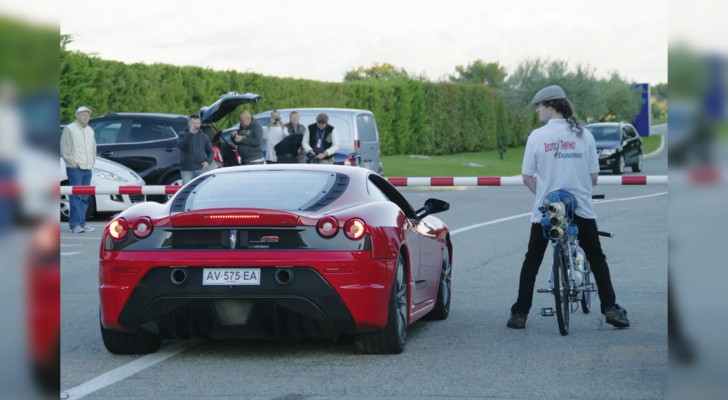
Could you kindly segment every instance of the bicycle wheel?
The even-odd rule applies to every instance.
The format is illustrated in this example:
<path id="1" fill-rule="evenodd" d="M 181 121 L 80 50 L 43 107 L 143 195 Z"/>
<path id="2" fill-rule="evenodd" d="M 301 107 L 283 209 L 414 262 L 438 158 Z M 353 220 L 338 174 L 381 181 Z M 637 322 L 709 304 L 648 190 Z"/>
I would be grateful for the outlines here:
<path id="1" fill-rule="evenodd" d="M 556 314 L 560 333 L 563 336 L 568 335 L 569 325 L 570 300 L 568 286 L 568 267 L 564 256 L 562 246 L 554 247 L 553 276 L 553 292 L 555 299 Z"/>
<path id="2" fill-rule="evenodd" d="M 581 304 L 582 309 L 584 314 L 588 314 L 590 312 L 591 302 L 591 291 L 589 291 L 591 286 L 591 272 L 587 263 L 584 267 L 584 290 L 582 291 Z"/>

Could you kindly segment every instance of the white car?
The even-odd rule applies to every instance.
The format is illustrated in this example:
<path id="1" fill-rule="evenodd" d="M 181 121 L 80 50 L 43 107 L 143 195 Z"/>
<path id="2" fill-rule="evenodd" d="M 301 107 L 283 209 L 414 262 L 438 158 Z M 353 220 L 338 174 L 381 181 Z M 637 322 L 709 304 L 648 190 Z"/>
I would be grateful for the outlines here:
<path id="1" fill-rule="evenodd" d="M 134 186 L 145 185 L 145 181 L 131 169 L 121 164 L 99 157 L 97 157 L 93 171 L 90 185 L 107 187 L 112 186 Z M 117 212 L 122 211 L 134 204 L 141 202 L 146 201 L 145 195 L 121 195 L 117 194 L 107 195 L 100 195 L 90 196 L 86 218 L 89 219 L 97 212 Z M 68 195 L 61 195 L 60 200 L 60 213 L 62 221 L 69 221 L 70 203 Z M 61 186 L 67 186 L 69 184 L 66 172 L 66 166 L 63 158 L 60 158 L 60 181 Z"/>

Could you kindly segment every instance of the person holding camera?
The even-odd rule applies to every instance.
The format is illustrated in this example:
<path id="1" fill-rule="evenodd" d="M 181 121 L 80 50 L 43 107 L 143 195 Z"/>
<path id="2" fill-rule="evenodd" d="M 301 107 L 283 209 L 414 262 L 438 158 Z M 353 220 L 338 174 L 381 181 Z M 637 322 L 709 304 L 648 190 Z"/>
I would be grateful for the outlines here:
<path id="1" fill-rule="evenodd" d="M 312 158 L 312 162 L 324 164 L 333 164 L 333 157 L 339 148 L 339 142 L 338 135 L 334 127 L 328 124 L 328 116 L 324 113 L 320 113 L 316 118 L 316 123 L 309 125 L 308 129 L 305 133 L 302 142 L 302 146 L 305 153 Z"/>
<path id="2" fill-rule="evenodd" d="M 288 132 L 282 121 L 280 114 L 276 109 L 271 112 L 271 117 L 269 125 L 267 128 L 268 131 L 266 145 L 266 152 L 265 154 L 267 163 L 278 163 L 275 147 L 284 137 L 288 135 Z"/>
<path id="3" fill-rule="evenodd" d="M 240 129 L 232 132 L 231 137 L 237 146 L 238 154 L 241 159 L 241 165 L 245 165 L 264 164 L 265 160 L 263 156 L 262 146 L 263 140 L 263 129 L 259 122 L 254 119 L 248 110 L 243 110 L 239 113 Z"/>

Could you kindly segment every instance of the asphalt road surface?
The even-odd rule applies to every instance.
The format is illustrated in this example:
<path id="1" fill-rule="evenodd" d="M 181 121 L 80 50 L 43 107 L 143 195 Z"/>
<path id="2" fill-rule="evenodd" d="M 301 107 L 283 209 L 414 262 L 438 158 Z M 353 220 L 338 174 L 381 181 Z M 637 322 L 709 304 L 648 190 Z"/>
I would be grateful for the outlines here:
<path id="1" fill-rule="evenodd" d="M 459 399 L 507 398 L 540 399 L 593 398 L 636 399 L 666 398 L 667 389 L 667 186 L 597 186 L 595 193 L 604 193 L 607 199 L 595 205 L 600 229 L 615 232 L 615 238 L 602 240 L 619 303 L 629 310 L 632 328 L 619 330 L 605 323 L 594 295 L 591 314 L 572 314 L 570 335 L 560 336 L 555 317 L 540 317 L 540 307 L 553 307 L 553 295 L 535 294 L 533 308 L 524 331 L 506 329 L 510 306 L 516 299 L 519 272 L 527 244 L 533 195 L 524 187 L 497 187 L 438 190 L 402 189 L 415 209 L 431 196 L 451 202 L 451 210 L 440 215 L 452 232 L 454 251 L 452 306 L 449 319 L 442 321 L 419 321 L 410 327 L 406 351 L 399 355 L 369 355 L 360 353 L 351 343 L 276 341 L 183 341 L 166 343 L 157 354 L 145 356 L 120 356 L 107 353 L 101 341 L 98 318 L 98 259 L 102 222 L 94 222 L 97 232 L 72 235 L 65 224 L 62 228 L 62 398 L 115 399 L 167 398 L 172 399 Z M 666 163 L 659 156 L 645 160 L 645 170 L 652 174 L 666 174 Z M 548 277 L 549 249 L 535 286 L 545 287 Z"/>

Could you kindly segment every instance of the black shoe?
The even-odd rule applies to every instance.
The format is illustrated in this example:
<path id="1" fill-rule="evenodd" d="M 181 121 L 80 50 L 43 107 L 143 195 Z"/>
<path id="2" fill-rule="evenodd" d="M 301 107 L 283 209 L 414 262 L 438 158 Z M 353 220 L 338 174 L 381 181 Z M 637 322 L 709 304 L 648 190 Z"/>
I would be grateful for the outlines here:
<path id="1" fill-rule="evenodd" d="M 606 318 L 606 322 L 618 328 L 625 328 L 630 326 L 630 322 L 627 316 L 627 311 L 623 308 L 617 304 L 613 305 L 615 306 L 610 306 L 605 309 L 604 314 Z"/>
<path id="2" fill-rule="evenodd" d="M 507 327 L 513 329 L 525 329 L 527 317 L 527 314 L 517 313 L 513 314 L 512 313 L 507 323 Z"/>

